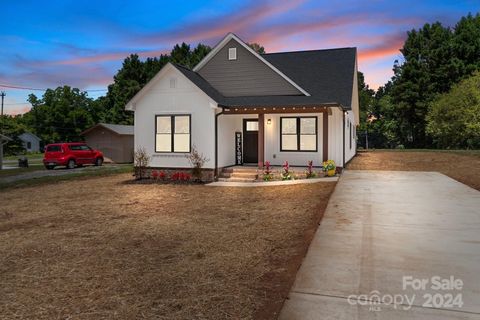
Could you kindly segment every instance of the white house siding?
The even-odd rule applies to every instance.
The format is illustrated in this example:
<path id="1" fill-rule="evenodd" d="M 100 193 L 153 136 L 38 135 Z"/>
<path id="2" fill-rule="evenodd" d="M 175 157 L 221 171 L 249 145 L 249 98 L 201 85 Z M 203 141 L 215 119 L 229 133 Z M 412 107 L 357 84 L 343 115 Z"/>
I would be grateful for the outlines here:
<path id="1" fill-rule="evenodd" d="M 322 113 L 291 113 L 287 114 L 265 114 L 265 160 L 270 162 L 273 165 L 281 165 L 288 161 L 290 165 L 299 166 L 306 166 L 308 161 L 312 160 L 315 167 L 316 166 L 320 166 L 322 162 L 322 147 L 323 149 L 322 138 L 323 128 L 322 124 L 323 122 Z M 317 117 L 317 152 L 280 152 L 280 117 L 306 117 L 308 116 L 313 116 Z M 271 125 L 267 124 L 268 119 L 271 119 Z"/>
<path id="2" fill-rule="evenodd" d="M 243 118 L 258 118 L 257 115 L 244 116 L 246 115 L 220 115 L 218 122 L 218 168 L 224 167 L 231 166 L 235 164 L 235 132 L 242 132 L 243 128 Z"/>
<path id="3" fill-rule="evenodd" d="M 337 166 L 343 166 L 343 112 L 340 108 L 331 108 L 332 112 L 329 116 L 328 141 L 328 158 L 335 161 Z"/>
<path id="4" fill-rule="evenodd" d="M 264 118 L 265 134 L 265 161 L 269 161 L 273 165 L 282 165 L 286 161 L 295 166 L 306 166 L 308 161 L 312 160 L 315 166 L 320 166 L 322 162 L 323 156 L 322 152 L 323 148 L 323 113 L 291 113 L 287 114 L 265 114 Z M 280 152 L 280 117 L 303 117 L 306 116 L 317 116 L 317 152 Z M 243 119 L 257 119 L 258 115 L 220 115 L 218 123 L 218 166 L 223 167 L 230 166 L 235 164 L 235 132 L 242 132 L 243 138 Z M 341 163 L 343 150 L 342 145 L 343 140 L 342 133 L 342 114 L 340 110 L 340 117 L 333 119 L 332 114 L 329 118 L 329 128 L 335 127 L 340 139 L 333 139 L 329 136 L 329 145 L 333 141 L 340 145 L 333 147 L 331 145 L 329 149 L 335 149 L 337 153 L 328 158 L 333 159 L 338 163 Z M 271 119 L 271 124 L 267 124 L 269 119 Z"/>
<path id="5" fill-rule="evenodd" d="M 194 85 L 182 74 L 172 66 L 165 66 L 164 75 L 135 103 L 135 151 L 143 146 L 151 157 L 150 167 L 172 167 L 185 168 L 191 166 L 183 153 L 155 153 L 155 115 L 191 114 L 191 143 L 209 160 L 203 168 L 214 169 L 215 149 L 214 143 L 215 129 L 215 110 L 216 104 L 204 93 Z M 171 83 L 175 83 L 175 87 L 171 88 Z"/>
<path id="6" fill-rule="evenodd" d="M 355 120 L 356 122 L 355 116 L 353 111 L 348 111 L 345 116 L 346 125 L 345 126 L 345 161 L 348 162 L 356 153 L 356 129 Z M 351 147 L 350 146 L 350 139 L 351 138 Z M 350 131 L 352 136 L 350 137 Z M 351 127 L 351 131 L 350 130 L 350 126 Z"/>

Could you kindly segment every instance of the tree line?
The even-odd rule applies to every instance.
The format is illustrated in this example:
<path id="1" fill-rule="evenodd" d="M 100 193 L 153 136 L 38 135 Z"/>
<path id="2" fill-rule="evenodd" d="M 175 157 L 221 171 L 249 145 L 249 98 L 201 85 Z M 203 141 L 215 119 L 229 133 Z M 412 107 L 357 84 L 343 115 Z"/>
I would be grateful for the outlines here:
<path id="1" fill-rule="evenodd" d="M 370 146 L 378 148 L 461 148 L 476 149 L 480 148 L 480 67 L 480 14 L 463 16 L 452 28 L 444 26 L 439 22 L 428 24 L 417 30 L 412 30 L 407 33 L 407 38 L 400 51 L 403 57 L 402 61 L 395 61 L 393 68 L 394 75 L 390 81 L 376 91 L 372 90 L 364 82 L 363 75 L 359 75 L 359 91 L 361 111 L 360 145 L 365 146 L 365 133 L 368 133 Z"/>

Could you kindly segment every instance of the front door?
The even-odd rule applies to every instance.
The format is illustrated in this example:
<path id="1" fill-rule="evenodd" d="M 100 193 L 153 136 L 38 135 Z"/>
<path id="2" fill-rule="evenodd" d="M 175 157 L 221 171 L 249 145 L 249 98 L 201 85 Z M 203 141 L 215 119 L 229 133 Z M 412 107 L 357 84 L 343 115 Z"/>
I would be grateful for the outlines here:
<path id="1" fill-rule="evenodd" d="M 258 119 L 244 119 L 243 124 L 243 135 L 244 139 L 243 144 L 243 163 L 258 163 Z"/>

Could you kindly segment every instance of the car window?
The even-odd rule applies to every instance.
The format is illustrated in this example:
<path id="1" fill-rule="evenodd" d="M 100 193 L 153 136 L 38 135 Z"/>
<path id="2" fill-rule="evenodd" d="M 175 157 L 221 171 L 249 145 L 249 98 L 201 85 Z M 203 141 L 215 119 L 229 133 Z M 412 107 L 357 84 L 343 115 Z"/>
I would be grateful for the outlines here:
<path id="1" fill-rule="evenodd" d="M 86 151 L 90 151 L 92 149 L 86 145 L 81 145 L 80 148 L 80 150 Z"/>
<path id="2" fill-rule="evenodd" d="M 73 151 L 77 151 L 81 150 L 81 146 L 79 145 L 69 145 L 69 149 Z"/>
<path id="3" fill-rule="evenodd" d="M 47 150 L 45 151 L 50 152 L 60 152 L 61 150 L 61 146 L 59 145 L 50 145 L 52 146 L 47 146 Z"/>

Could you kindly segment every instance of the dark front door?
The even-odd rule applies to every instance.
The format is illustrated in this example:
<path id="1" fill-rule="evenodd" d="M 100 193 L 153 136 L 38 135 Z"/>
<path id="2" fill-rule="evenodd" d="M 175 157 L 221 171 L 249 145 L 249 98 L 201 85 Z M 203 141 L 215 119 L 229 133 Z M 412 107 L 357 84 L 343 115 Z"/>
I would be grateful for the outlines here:
<path id="1" fill-rule="evenodd" d="M 243 154 L 244 152 L 243 161 L 245 163 L 258 163 L 258 119 L 244 119 L 243 124 L 243 133 L 244 139 L 243 144 Z"/>

